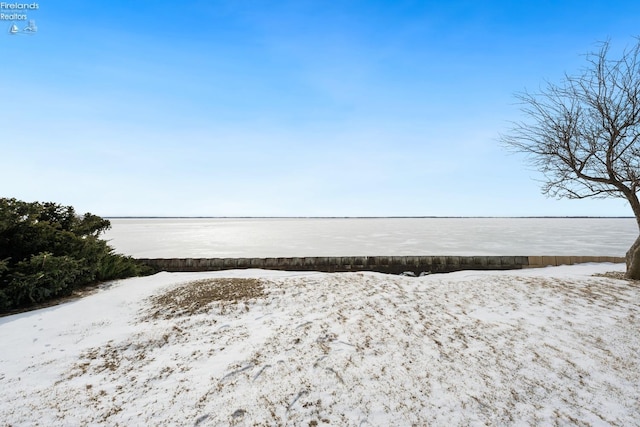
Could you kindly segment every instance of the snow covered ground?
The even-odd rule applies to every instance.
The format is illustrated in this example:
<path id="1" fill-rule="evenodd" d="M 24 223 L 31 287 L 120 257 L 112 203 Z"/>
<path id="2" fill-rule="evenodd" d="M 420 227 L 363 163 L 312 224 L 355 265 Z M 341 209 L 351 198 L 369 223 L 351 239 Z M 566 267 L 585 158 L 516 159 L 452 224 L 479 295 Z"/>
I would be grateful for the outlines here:
<path id="1" fill-rule="evenodd" d="M 208 273 L 167 273 L 110 283 L 92 295 L 51 308 L 0 318 L 0 426 L 149 425 L 301 425 L 405 426 L 414 425 L 640 425 L 640 285 L 592 274 L 624 270 L 624 265 L 592 264 L 505 272 L 461 272 L 417 278 L 368 273 L 300 273 L 251 270 Z"/>

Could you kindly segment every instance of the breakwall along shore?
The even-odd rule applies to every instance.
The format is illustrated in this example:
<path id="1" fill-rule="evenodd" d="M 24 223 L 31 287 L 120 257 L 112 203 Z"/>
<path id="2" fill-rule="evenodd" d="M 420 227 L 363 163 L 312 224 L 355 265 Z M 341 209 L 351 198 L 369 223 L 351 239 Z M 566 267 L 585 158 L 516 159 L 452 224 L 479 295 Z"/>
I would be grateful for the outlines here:
<path id="1" fill-rule="evenodd" d="M 506 270 L 587 263 L 625 263 L 624 257 L 564 256 L 353 256 L 351 257 L 292 257 L 270 258 L 144 258 L 137 259 L 159 271 L 182 272 L 218 271 L 236 269 L 261 269 L 295 271 L 345 272 L 354 271 L 369 271 L 393 274 L 412 272 L 417 275 L 424 273 L 442 273 L 465 270 Z"/>

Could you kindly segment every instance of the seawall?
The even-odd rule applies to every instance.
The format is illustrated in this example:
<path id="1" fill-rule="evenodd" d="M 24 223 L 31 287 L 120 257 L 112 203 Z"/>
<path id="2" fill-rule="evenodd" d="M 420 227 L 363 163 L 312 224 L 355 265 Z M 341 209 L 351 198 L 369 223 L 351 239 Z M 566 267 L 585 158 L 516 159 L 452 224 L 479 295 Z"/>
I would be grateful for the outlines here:
<path id="1" fill-rule="evenodd" d="M 624 257 L 568 256 L 354 256 L 352 257 L 310 257 L 252 258 L 141 258 L 140 261 L 160 271 L 179 272 L 214 271 L 237 269 L 262 269 L 296 271 L 342 272 L 355 271 L 371 271 L 384 273 L 397 274 L 410 271 L 417 275 L 421 273 L 441 273 L 465 270 L 506 270 L 598 262 L 625 263 Z"/>

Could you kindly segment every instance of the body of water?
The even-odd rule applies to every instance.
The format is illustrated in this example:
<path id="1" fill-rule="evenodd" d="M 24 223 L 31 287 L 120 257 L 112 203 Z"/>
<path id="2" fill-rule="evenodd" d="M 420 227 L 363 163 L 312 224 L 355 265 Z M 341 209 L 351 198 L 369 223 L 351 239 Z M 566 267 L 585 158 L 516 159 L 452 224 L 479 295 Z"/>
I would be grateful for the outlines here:
<path id="1" fill-rule="evenodd" d="M 275 257 L 409 255 L 530 255 L 623 256 L 638 235 L 638 228 L 634 218 L 175 218 L 111 218 L 112 228 L 104 235 L 117 252 L 136 257 L 156 258 Z"/>

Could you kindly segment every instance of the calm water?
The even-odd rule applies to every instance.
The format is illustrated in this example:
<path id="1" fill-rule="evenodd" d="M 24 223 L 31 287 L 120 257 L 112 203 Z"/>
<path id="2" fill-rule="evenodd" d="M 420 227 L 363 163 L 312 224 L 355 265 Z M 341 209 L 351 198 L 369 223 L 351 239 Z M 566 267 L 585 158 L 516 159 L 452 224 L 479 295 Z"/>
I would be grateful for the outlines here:
<path id="1" fill-rule="evenodd" d="M 111 219 L 112 227 L 105 235 L 117 252 L 138 257 L 160 258 L 181 257 L 258 257 L 392 255 L 570 255 L 623 256 L 638 234 L 638 229 L 634 219 L 628 218 L 363 218 L 331 219 L 324 218 L 220 219 L 164 219 Z"/>

